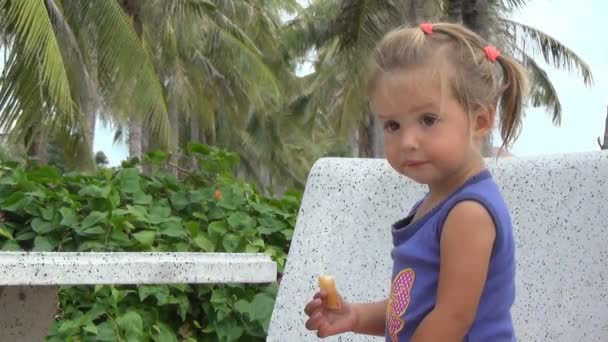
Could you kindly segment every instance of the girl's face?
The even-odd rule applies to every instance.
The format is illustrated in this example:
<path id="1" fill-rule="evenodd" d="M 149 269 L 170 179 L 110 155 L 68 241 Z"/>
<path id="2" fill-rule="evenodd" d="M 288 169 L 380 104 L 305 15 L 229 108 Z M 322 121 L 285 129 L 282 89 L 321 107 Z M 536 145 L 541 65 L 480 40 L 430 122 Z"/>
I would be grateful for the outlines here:
<path id="1" fill-rule="evenodd" d="M 446 86 L 443 91 L 439 80 L 432 80 L 429 68 L 417 68 L 412 70 L 399 71 L 381 76 L 371 96 L 371 104 L 384 130 L 385 154 L 390 165 L 398 172 L 420 183 L 429 185 L 440 184 L 450 178 L 468 171 L 467 168 L 481 158 L 477 143 L 491 130 L 491 113 L 469 116 L 462 105 L 451 94 Z"/>

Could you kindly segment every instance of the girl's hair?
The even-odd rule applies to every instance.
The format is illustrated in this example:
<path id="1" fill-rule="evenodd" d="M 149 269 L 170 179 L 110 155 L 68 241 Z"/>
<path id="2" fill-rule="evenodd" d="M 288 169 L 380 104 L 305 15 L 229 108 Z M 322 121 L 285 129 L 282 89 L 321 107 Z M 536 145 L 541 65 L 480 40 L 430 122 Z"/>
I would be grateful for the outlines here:
<path id="1" fill-rule="evenodd" d="M 446 74 L 451 93 L 469 113 L 482 106 L 496 106 L 499 111 L 500 134 L 505 148 L 515 140 L 520 130 L 524 97 L 527 87 L 527 80 L 524 68 L 511 57 L 500 54 L 494 63 L 486 53 L 484 49 L 488 47 L 488 43 L 478 35 L 461 25 L 448 23 L 436 23 L 431 26 L 421 27 L 400 28 L 388 33 L 378 44 L 373 57 L 368 90 L 372 93 L 383 73 L 404 70 L 412 67 L 447 66 L 450 68 L 438 70 L 443 78 Z"/>

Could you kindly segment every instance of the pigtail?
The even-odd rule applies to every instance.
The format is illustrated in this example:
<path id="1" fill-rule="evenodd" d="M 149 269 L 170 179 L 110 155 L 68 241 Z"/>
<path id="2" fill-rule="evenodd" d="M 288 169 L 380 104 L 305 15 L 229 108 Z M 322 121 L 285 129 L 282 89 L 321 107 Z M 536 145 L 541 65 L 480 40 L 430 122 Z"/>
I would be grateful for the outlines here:
<path id="1" fill-rule="evenodd" d="M 518 136 L 521 126 L 523 105 L 525 96 L 527 89 L 527 78 L 525 70 L 519 63 L 509 56 L 500 55 L 497 60 L 502 70 L 503 80 L 502 93 L 499 95 L 500 99 L 499 110 L 500 108 L 500 132 L 503 143 L 502 148 L 508 147 Z"/>

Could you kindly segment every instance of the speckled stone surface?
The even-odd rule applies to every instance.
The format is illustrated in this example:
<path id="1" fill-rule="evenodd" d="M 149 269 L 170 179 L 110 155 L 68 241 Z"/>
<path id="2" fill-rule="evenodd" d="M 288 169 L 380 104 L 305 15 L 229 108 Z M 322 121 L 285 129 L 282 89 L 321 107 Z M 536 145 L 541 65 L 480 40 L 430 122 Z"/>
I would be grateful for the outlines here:
<path id="1" fill-rule="evenodd" d="M 513 312 L 519 341 L 608 341 L 608 282 L 604 280 L 608 259 L 608 154 L 599 152 L 577 154 L 488 160 L 488 166 L 500 186 L 511 209 L 516 232 L 518 273 L 516 302 Z M 270 325 L 268 341 L 317 341 L 316 336 L 305 329 L 303 307 L 317 289 L 317 274 L 327 273 L 335 276 L 339 290 L 349 301 L 378 300 L 386 297 L 389 289 L 391 264 L 390 253 L 391 245 L 390 224 L 404 216 L 409 209 L 424 193 L 424 188 L 396 174 L 384 160 L 330 158 L 318 161 L 309 176 L 286 268 Z M 380 341 L 384 339 L 346 334 L 326 341 Z"/>
<path id="2" fill-rule="evenodd" d="M 277 265 L 268 255 L 259 253 L 243 254 L 217 253 L 56 253 L 43 253 L 0 252 L 0 285 L 26 285 L 125 284 L 206 283 L 266 283 L 276 281 Z"/>
<path id="3" fill-rule="evenodd" d="M 3 290 L 0 294 L 0 342 L 39 342 L 44 340 L 57 312 L 58 303 L 57 299 L 59 286 L 9 286 L 7 287 L 0 287 Z"/>
<path id="4" fill-rule="evenodd" d="M 276 281 L 277 265 L 268 255 L 259 253 L 230 254 L 226 253 L 43 253 L 0 252 L 0 342 L 34 342 L 43 341 L 52 322 L 57 306 L 57 285 L 133 284 L 220 283 L 268 283 Z"/>

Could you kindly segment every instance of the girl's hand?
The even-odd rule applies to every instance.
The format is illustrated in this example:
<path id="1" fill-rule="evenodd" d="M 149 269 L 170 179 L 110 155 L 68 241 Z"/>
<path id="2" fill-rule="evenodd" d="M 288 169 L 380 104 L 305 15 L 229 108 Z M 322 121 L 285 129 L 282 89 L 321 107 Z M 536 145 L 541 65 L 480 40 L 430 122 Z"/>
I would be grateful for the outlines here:
<path id="1" fill-rule="evenodd" d="M 352 304 L 344 301 L 340 296 L 341 307 L 337 310 L 328 309 L 326 301 L 327 293 L 323 290 L 321 290 L 314 295 L 313 300 L 306 305 L 304 311 L 309 318 L 305 325 L 307 329 L 317 332 L 317 336 L 321 338 L 336 335 L 341 333 L 353 331 L 355 329 L 358 319 L 358 315 Z"/>

